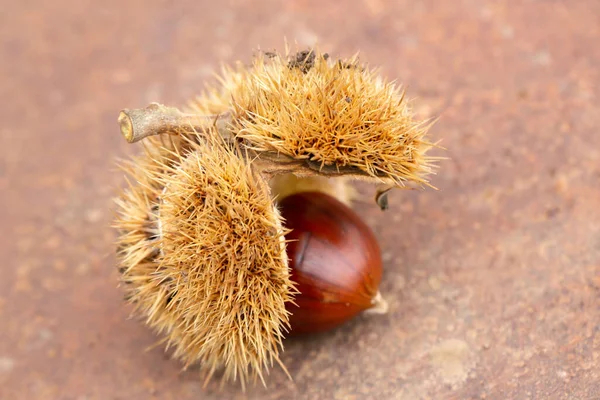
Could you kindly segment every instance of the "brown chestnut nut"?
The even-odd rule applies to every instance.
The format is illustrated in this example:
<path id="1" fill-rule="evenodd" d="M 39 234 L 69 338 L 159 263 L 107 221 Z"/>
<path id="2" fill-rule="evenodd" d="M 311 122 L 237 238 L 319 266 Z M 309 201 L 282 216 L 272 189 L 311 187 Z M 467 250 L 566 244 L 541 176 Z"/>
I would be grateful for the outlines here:
<path id="1" fill-rule="evenodd" d="M 290 313 L 291 334 L 315 333 L 325 331 L 338 326 L 365 310 L 372 309 L 384 312 L 387 306 L 379 294 L 378 289 L 382 275 L 382 262 L 380 248 L 373 232 L 352 209 L 333 197 L 319 192 L 305 192 L 293 194 L 282 199 L 279 204 L 286 228 L 292 230 L 285 236 L 288 241 L 287 251 L 290 261 L 291 277 L 299 292 L 294 299 L 294 304 L 288 303 L 287 308 Z"/>

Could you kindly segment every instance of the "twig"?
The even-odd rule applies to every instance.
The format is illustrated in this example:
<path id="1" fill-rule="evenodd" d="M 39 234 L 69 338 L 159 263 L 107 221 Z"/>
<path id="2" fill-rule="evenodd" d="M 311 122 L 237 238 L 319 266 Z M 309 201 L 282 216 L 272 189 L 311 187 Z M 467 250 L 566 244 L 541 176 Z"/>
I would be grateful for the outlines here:
<path id="1" fill-rule="evenodd" d="M 377 189 L 375 198 L 376 202 L 382 211 L 386 211 L 389 207 L 388 196 L 389 191 L 395 187 L 391 185 L 380 185 Z"/>
<path id="2" fill-rule="evenodd" d="M 122 134 L 129 143 L 134 143 L 148 136 L 164 134 L 178 134 L 184 132 L 194 132 L 203 131 L 212 126 L 216 126 L 219 131 L 222 135 L 226 135 L 226 127 L 230 120 L 230 114 L 226 113 L 215 115 L 206 115 L 186 114 L 173 107 L 168 107 L 157 103 L 153 103 L 145 108 L 129 110 L 125 109 L 120 112 L 118 119 Z"/>

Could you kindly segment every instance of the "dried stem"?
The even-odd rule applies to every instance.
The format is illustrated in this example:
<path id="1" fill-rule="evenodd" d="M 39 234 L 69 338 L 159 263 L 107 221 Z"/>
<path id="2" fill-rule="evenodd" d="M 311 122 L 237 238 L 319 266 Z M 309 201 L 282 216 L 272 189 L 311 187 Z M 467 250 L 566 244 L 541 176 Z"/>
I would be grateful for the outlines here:
<path id="1" fill-rule="evenodd" d="M 382 211 L 388 210 L 389 206 L 388 195 L 389 191 L 393 189 L 395 187 L 392 185 L 381 185 L 377 188 L 375 198 L 376 202 Z"/>
<path id="2" fill-rule="evenodd" d="M 153 103 L 145 108 L 129 110 L 125 109 L 120 112 L 118 119 L 122 134 L 129 143 L 134 143 L 148 136 L 164 134 L 178 134 L 182 132 L 197 132 L 206 130 L 209 126 L 216 126 L 219 132 L 223 135 L 228 135 L 227 130 L 227 126 L 230 121 L 230 114 L 226 113 L 217 115 L 201 115 L 184 113 L 173 107 L 168 107 L 157 103 Z"/>

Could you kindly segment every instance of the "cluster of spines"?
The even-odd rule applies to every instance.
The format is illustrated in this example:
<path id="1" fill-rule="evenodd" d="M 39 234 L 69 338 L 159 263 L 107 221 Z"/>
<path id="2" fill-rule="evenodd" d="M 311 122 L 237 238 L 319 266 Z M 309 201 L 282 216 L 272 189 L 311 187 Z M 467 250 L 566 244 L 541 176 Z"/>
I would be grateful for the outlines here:
<path id="1" fill-rule="evenodd" d="M 224 379 L 239 380 L 244 384 L 248 378 L 260 378 L 277 360 L 288 319 L 285 303 L 292 300 L 294 288 L 289 276 L 281 218 L 271 200 L 268 186 L 247 163 L 221 142 L 212 144 L 203 137 L 196 140 L 181 139 L 179 144 L 168 146 L 156 139 L 149 142 L 145 155 L 135 159 L 132 167 L 127 169 L 134 182 L 118 200 L 119 214 L 116 225 L 119 230 L 119 257 L 123 280 L 127 285 L 127 296 L 149 325 L 165 335 L 165 342 L 187 366 L 198 361 L 209 377 L 218 369 L 224 369 Z"/>
<path id="2" fill-rule="evenodd" d="M 257 56 L 251 67 L 241 66 L 236 69 L 225 69 L 220 81 L 220 89 L 212 89 L 191 104 L 191 109 L 198 113 L 233 111 L 232 130 L 235 136 L 249 148 L 260 155 L 282 157 L 302 162 L 306 168 L 324 175 L 348 175 L 401 186 L 410 182 L 428 186 L 427 175 L 431 173 L 435 159 L 426 155 L 433 144 L 426 139 L 429 121 L 416 121 L 402 90 L 392 83 L 384 81 L 377 72 L 360 65 L 357 58 L 335 62 L 325 54 L 310 51 L 287 57 L 273 53 Z"/>

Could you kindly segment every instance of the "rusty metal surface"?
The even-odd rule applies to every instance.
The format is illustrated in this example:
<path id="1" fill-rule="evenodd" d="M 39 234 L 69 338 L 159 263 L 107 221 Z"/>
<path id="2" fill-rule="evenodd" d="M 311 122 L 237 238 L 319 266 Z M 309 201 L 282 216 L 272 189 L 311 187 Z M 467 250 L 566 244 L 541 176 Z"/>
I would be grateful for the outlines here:
<path id="1" fill-rule="evenodd" d="M 600 3 L 596 1 L 368 1 L 352 3 L 311 1 L 105 1 L 56 1 L 5 2 L 0 13 L 0 136 L 0 223 L 3 228 L 0 258 L 0 399 L 225 399 L 236 398 L 285 399 L 600 399 L 600 110 Z M 223 61 L 247 60 L 255 47 L 283 49 L 283 38 L 308 46 L 318 39 L 321 49 L 347 56 L 360 49 L 363 59 L 380 66 L 383 74 L 406 84 L 419 114 L 442 117 L 431 132 L 442 140 L 450 157 L 434 180 L 440 191 L 396 192 L 390 198 L 392 209 L 385 215 L 369 204 L 359 210 L 376 230 L 384 250 L 385 270 L 382 287 L 392 311 L 384 317 L 362 317 L 336 332 L 308 339 L 287 341 L 283 360 L 295 380 L 290 382 L 279 368 L 271 372 L 268 389 L 257 387 L 244 394 L 233 385 L 220 391 L 216 382 L 203 389 L 195 370 L 184 371 L 159 348 L 145 351 L 157 338 L 138 321 L 128 318 L 114 267 L 111 199 L 123 178 L 114 168 L 114 159 L 136 151 L 119 136 L 116 120 L 120 108 L 144 106 L 152 100 L 177 105 L 196 93 Z"/>

